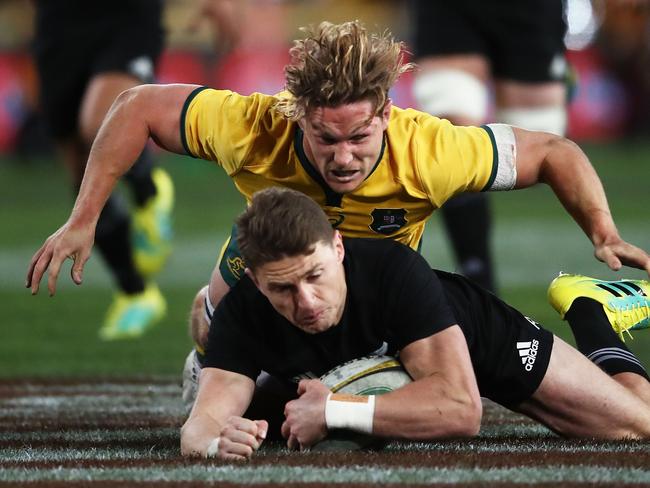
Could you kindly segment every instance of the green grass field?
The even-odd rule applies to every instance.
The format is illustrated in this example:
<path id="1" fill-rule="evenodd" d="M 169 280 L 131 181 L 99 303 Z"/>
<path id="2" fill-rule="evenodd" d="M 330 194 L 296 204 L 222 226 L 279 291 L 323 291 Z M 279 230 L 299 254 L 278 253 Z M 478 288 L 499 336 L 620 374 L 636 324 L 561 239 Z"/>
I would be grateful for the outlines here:
<path id="1" fill-rule="evenodd" d="M 185 329 L 189 305 L 197 289 L 208 280 L 219 247 L 229 232 L 233 217 L 243 208 L 243 201 L 223 172 L 209 163 L 184 157 L 165 156 L 160 159 L 175 179 L 177 195 L 175 251 L 169 265 L 157 280 L 168 300 L 170 314 L 142 340 L 106 344 L 97 339 L 97 331 L 111 299 L 112 290 L 110 280 L 98 256 L 94 256 L 86 267 L 84 285 L 75 288 L 65 271 L 61 274 L 58 293 L 51 299 L 44 288 L 35 298 L 22 286 L 30 257 L 44 239 L 64 222 L 72 206 L 72 195 L 63 170 L 55 161 L 24 162 L 11 159 L 0 159 L 0 300 L 3 310 L 3 339 L 0 343 L 0 376 L 7 378 L 25 377 L 175 375 L 180 371 L 185 356 L 191 345 Z M 541 186 L 533 189 L 491 195 L 495 226 L 493 242 L 499 282 L 504 298 L 563 337 L 568 338 L 567 330 L 546 302 L 545 291 L 550 280 L 561 270 L 609 278 L 617 276 L 593 258 L 591 244 L 562 208 L 548 188 Z M 650 144 L 620 145 L 586 147 L 605 185 L 612 210 L 623 237 L 646 249 L 650 249 L 650 236 L 646 206 L 650 173 Z M 432 265 L 444 269 L 453 269 L 447 242 L 438 220 L 434 216 L 425 236 L 423 253 Z M 650 332 L 640 331 L 628 343 L 646 364 L 650 364 Z M 645 275 L 635 270 L 626 270 L 621 276 L 641 278 Z"/>
<path id="2" fill-rule="evenodd" d="M 77 288 L 62 271 L 57 295 L 50 299 L 45 288 L 34 298 L 23 286 L 28 260 L 44 239 L 65 221 L 73 201 L 64 173 L 53 160 L 29 163 L 0 158 L 0 304 L 3 310 L 0 361 L 0 486 L 183 486 L 282 486 L 358 488 L 372 486 L 555 486 L 650 486 L 650 446 L 647 441 L 562 440 L 534 422 L 487 402 L 480 435 L 472 440 L 447 440 L 431 443 L 391 443 L 381 452 L 297 453 L 288 451 L 281 443 L 269 443 L 247 463 L 234 465 L 216 460 L 190 460 L 180 457 L 179 436 L 184 414 L 180 398 L 180 369 L 191 344 L 186 331 L 187 310 L 196 290 L 209 278 L 219 246 L 229 232 L 233 216 L 243 208 L 243 201 L 218 167 L 188 158 L 167 156 L 161 162 L 174 175 L 177 193 L 175 253 L 158 281 L 169 302 L 169 315 L 144 338 L 130 342 L 102 343 L 96 335 L 112 293 L 110 278 L 95 255 L 87 265 L 83 286 Z M 495 253 L 499 282 L 504 298 L 563 337 L 569 338 L 568 330 L 545 300 L 546 286 L 559 270 L 610 277 L 617 276 L 592 257 L 592 246 L 566 214 L 547 187 L 492 195 Z M 644 205 L 650 176 L 650 144 L 631 146 L 603 146 L 587 148 L 605 184 L 620 231 L 625 238 L 648 250 L 650 239 Z M 423 252 L 433 266 L 453 270 L 448 245 L 436 217 L 427 230 Z M 628 343 L 645 364 L 650 364 L 650 331 L 639 331 Z M 642 278 L 642 271 L 625 270 L 624 276 Z"/>
<path id="3" fill-rule="evenodd" d="M 0 486 L 63 487 L 93 487 L 134 486 L 154 488 L 219 486 L 229 488 L 252 486 L 273 488 L 282 487 L 320 488 L 335 486 L 342 488 L 450 486 L 475 487 L 596 487 L 647 486 L 650 481 L 650 444 L 646 441 L 625 441 L 611 442 L 588 439 L 570 440 L 559 438 L 537 423 L 485 401 L 481 433 L 474 439 L 451 439 L 432 442 L 392 442 L 380 451 L 291 452 L 280 441 L 267 441 L 248 463 L 233 463 L 212 459 L 183 459 L 179 451 L 179 426 L 183 419 L 182 408 L 178 399 L 179 385 L 172 382 L 149 379 L 145 381 L 89 382 L 66 381 L 0 382 Z"/>

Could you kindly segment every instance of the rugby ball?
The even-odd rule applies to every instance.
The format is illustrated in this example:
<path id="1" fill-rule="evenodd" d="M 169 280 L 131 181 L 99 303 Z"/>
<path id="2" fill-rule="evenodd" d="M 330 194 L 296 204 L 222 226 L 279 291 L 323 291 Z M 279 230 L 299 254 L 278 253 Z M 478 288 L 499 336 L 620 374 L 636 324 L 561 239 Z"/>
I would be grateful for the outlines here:
<path id="1" fill-rule="evenodd" d="M 336 367 L 320 377 L 320 381 L 326 385 L 333 393 L 342 393 L 358 395 L 379 395 L 390 392 L 413 381 L 396 358 L 384 355 L 378 355 L 359 358 L 345 363 Z M 313 451 L 325 452 L 334 451 L 350 451 L 362 449 L 381 449 L 387 441 L 381 438 L 366 434 L 345 430 L 334 430 L 323 440 L 312 447 Z"/>
<path id="2" fill-rule="evenodd" d="M 333 393 L 344 393 L 358 395 L 378 395 L 390 392 L 413 381 L 395 357 L 383 355 L 377 355 L 354 359 L 336 367 L 320 377 L 320 381 L 326 385 Z"/>

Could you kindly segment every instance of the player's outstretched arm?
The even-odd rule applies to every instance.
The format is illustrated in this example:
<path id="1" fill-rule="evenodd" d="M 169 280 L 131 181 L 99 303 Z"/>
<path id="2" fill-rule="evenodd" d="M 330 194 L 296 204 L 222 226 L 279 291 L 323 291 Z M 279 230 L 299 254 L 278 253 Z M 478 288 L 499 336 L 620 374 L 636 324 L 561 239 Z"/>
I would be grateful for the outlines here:
<path id="1" fill-rule="evenodd" d="M 32 258 L 26 278 L 26 287 L 31 288 L 32 294 L 37 293 L 43 276 L 49 268 L 48 288 L 51 295 L 55 294 L 57 278 L 62 264 L 69 257 L 75 261 L 71 273 L 74 283 L 81 284 L 84 265 L 90 255 L 96 224 L 102 209 L 120 176 L 132 166 L 151 137 L 163 148 L 178 153 L 184 153 L 180 132 L 180 115 L 186 98 L 197 87 L 193 85 L 142 85 L 125 91 L 115 100 L 104 121 L 93 144 L 78 196 L 68 221 L 56 232 L 50 236 Z"/>
<path id="2" fill-rule="evenodd" d="M 414 381 L 388 394 L 377 396 L 373 424 L 372 433 L 384 437 L 417 440 L 428 440 L 440 438 L 474 436 L 479 432 L 482 415 L 482 404 L 465 337 L 459 326 L 454 325 L 432 335 L 409 344 L 400 351 L 400 360 Z"/>
<path id="3" fill-rule="evenodd" d="M 464 335 L 458 326 L 453 326 L 426 338 L 411 343 L 400 352 L 400 358 L 409 373 L 415 381 L 392 392 L 374 398 L 349 395 L 334 395 L 328 400 L 329 390 L 318 380 L 301 381 L 298 390 L 300 397 L 288 403 L 285 408 L 285 421 L 282 427 L 282 434 L 287 439 L 289 448 L 308 448 L 326 437 L 330 421 L 336 421 L 346 428 L 383 437 L 419 440 L 476 435 L 480 427 L 482 412 L 481 401 Z M 326 404 L 331 401 L 335 402 L 337 412 L 327 419 Z"/>
<path id="4" fill-rule="evenodd" d="M 546 133 L 529 131 L 513 127 L 517 144 L 517 188 L 527 187 L 539 182 L 547 183 L 569 213 L 580 226 L 593 244 L 595 257 L 605 263 L 611 269 L 617 271 L 624 265 L 645 270 L 650 276 L 650 255 L 645 251 L 623 240 L 620 236 L 613 220 L 602 183 L 584 152 L 573 142 L 565 138 Z"/>
<path id="5" fill-rule="evenodd" d="M 255 384 L 250 378 L 239 374 L 214 368 L 204 368 L 201 373 L 197 397 L 189 417 L 181 429 L 181 452 L 183 456 L 217 457 L 228 460 L 247 460 L 259 448 L 266 436 L 269 424 L 264 420 L 250 420 L 242 417 L 252 398 Z"/>

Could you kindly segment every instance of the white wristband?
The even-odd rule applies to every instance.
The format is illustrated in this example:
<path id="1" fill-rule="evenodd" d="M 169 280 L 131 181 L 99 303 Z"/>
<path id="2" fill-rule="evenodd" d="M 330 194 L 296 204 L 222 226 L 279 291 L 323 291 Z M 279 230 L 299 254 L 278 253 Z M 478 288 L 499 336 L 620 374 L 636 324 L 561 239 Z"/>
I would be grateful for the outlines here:
<path id="1" fill-rule="evenodd" d="M 375 395 L 365 396 L 334 394 L 330 393 L 327 398 L 325 409 L 325 418 L 328 429 L 350 429 L 359 432 L 370 434 L 372 433 L 374 412 L 375 408 Z"/>
<path id="2" fill-rule="evenodd" d="M 212 440 L 208 446 L 206 453 L 206 457 L 209 458 L 214 457 L 218 454 L 220 441 L 220 437 L 218 436 Z"/>

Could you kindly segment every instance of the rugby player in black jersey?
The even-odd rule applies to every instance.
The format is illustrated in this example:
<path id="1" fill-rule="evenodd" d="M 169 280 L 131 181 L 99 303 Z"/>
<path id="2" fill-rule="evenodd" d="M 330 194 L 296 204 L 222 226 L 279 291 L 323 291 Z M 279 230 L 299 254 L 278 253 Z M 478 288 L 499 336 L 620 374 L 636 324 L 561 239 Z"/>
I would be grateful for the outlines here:
<path id="1" fill-rule="evenodd" d="M 230 291 L 215 310 L 195 405 L 181 432 L 181 450 L 184 455 L 217 456 L 226 459 L 247 459 L 259 448 L 269 431 L 270 411 L 245 412 L 252 405 L 258 377 L 263 371 L 282 382 L 297 385 L 297 398 L 287 398 L 281 432 L 291 448 L 307 448 L 325 438 L 329 429 L 342 427 L 383 437 L 419 440 L 477 435 L 481 424 L 482 396 L 537 420 L 563 436 L 608 438 L 650 438 L 650 381 L 641 365 L 633 362 L 609 375 L 588 360 L 584 355 L 490 293 L 460 275 L 433 270 L 417 252 L 391 240 L 345 239 L 332 227 L 319 205 L 305 195 L 289 189 L 271 188 L 255 193 L 250 206 L 237 220 L 240 249 L 247 263 L 246 275 Z M 315 378 L 347 360 L 374 353 L 397 354 L 414 382 L 383 396 L 335 396 Z M 618 340 L 599 301 L 583 298 L 579 301 L 588 316 L 590 334 Z M 518 346 L 527 342 L 529 349 L 524 362 Z"/>

